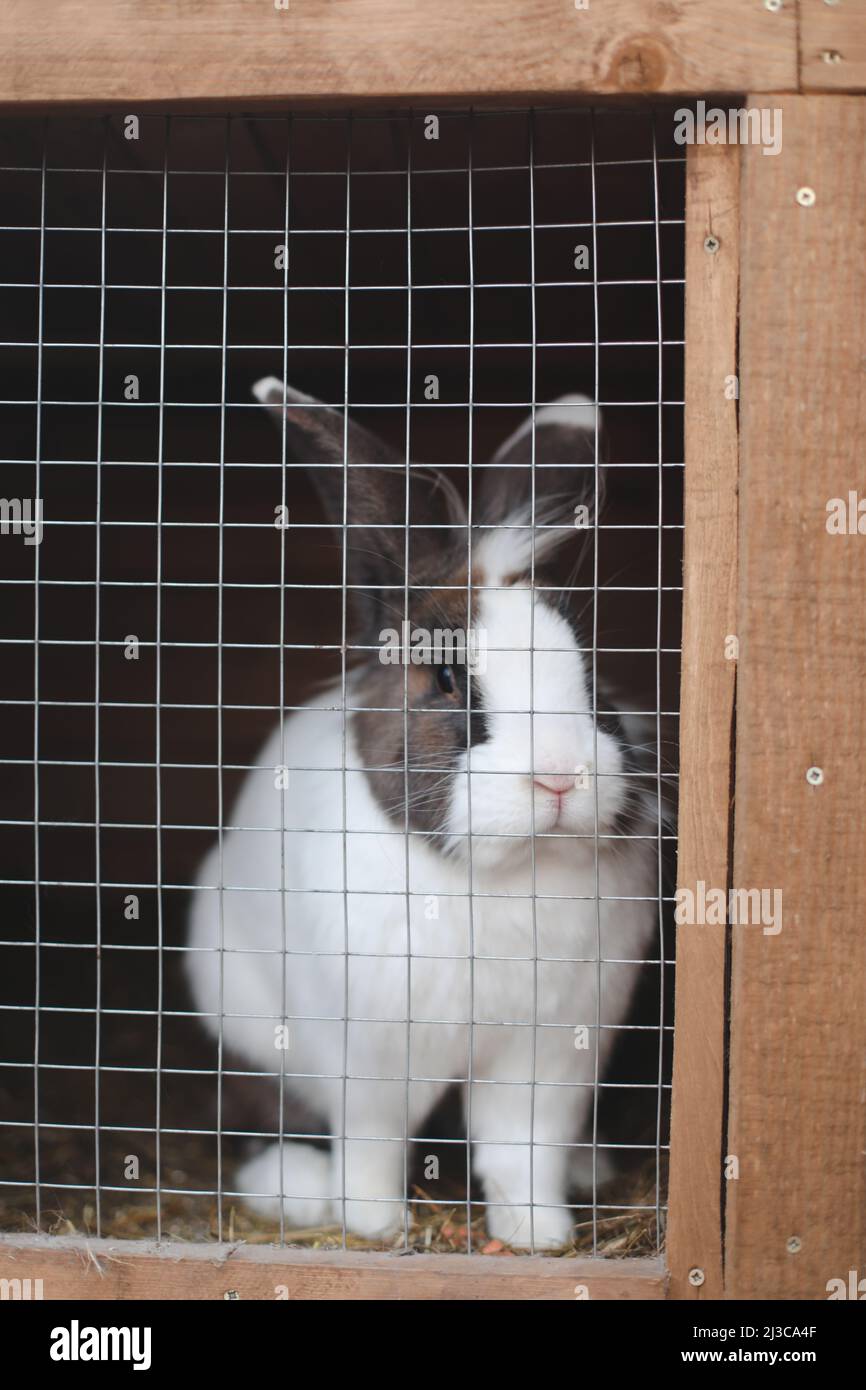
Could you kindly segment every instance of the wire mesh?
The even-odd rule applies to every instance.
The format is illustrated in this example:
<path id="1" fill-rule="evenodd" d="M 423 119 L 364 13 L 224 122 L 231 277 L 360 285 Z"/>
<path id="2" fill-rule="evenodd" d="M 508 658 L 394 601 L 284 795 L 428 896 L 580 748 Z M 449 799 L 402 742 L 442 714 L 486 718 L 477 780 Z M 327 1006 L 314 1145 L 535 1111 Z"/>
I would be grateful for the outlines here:
<path id="1" fill-rule="evenodd" d="M 118 1235 L 358 1244 L 346 1174 L 360 1143 L 400 1151 L 400 1191 L 361 1199 L 400 1210 L 393 1229 L 367 1239 L 426 1249 L 501 1250 L 494 1213 L 519 1206 L 479 1179 L 480 1155 L 510 1147 L 528 1157 L 527 1248 L 539 1248 L 538 1166 L 549 1149 L 589 1158 L 588 1176 L 569 1186 L 570 1247 L 602 1254 L 658 1250 L 664 1237 L 680 635 L 684 166 L 666 109 L 579 109 L 204 116 L 129 116 L 0 122 L 4 511 L 0 542 L 2 742 L 0 1048 L 0 1225 Z M 352 671 L 377 649 L 352 622 L 364 586 L 353 581 L 349 476 L 368 467 L 350 449 L 351 421 L 376 431 L 402 460 L 403 501 L 377 528 L 402 546 L 402 571 L 380 589 L 405 623 L 430 584 L 413 576 L 415 532 L 429 529 L 443 550 L 465 535 L 465 575 L 436 581 L 437 594 L 463 596 L 468 632 L 487 595 L 510 589 L 513 579 L 487 583 L 477 564 L 487 533 L 529 528 L 528 583 L 542 604 L 568 603 L 579 620 L 574 648 L 589 675 L 586 705 L 543 710 L 591 720 L 594 768 L 610 720 L 640 719 L 650 730 L 642 755 L 614 775 L 655 807 L 645 824 L 606 824 L 598 809 L 605 773 L 594 773 L 592 827 L 568 832 L 532 827 L 493 833 L 528 858 L 529 951 L 479 949 L 483 923 L 504 897 L 473 863 L 473 694 L 466 678 L 467 887 L 438 886 L 445 908 L 466 903 L 466 949 L 428 950 L 413 925 L 427 891 L 412 884 L 417 846 L 436 846 L 437 833 L 414 823 L 410 775 L 442 773 L 443 766 L 411 755 L 412 685 L 404 663 L 398 700 L 359 699 Z M 536 548 L 554 528 L 536 499 L 541 411 L 568 392 L 583 392 L 609 435 L 607 459 L 594 428 L 589 545 L 536 572 Z M 290 721 L 308 710 L 340 717 L 340 826 L 303 825 L 305 836 L 340 840 L 340 886 L 295 881 L 285 846 L 304 814 L 292 798 L 291 777 L 321 772 L 320 759 L 288 755 Z M 342 506 L 335 538 L 310 485 L 311 469 L 250 393 L 253 382 L 273 374 L 340 413 Z M 243 787 L 262 772 L 261 744 L 276 728 L 281 769 L 275 880 L 251 884 L 226 875 L 225 844 L 265 829 L 236 808 Z M 373 715 L 402 721 L 400 810 L 383 829 L 352 823 L 350 779 L 395 771 L 391 762 L 356 756 L 355 721 Z M 453 1010 L 414 1007 L 427 969 L 465 966 L 468 1006 L 463 1067 L 416 1069 L 418 1027 L 455 1030 Z M 339 1065 L 298 1068 L 285 1047 L 265 1066 L 231 1044 L 239 1020 L 270 1029 L 315 1024 L 340 1030 Z M 496 447 L 529 420 L 528 521 L 488 521 L 477 499 L 494 479 Z M 299 1142 L 337 1153 L 330 1219 L 299 1231 L 285 1161 Z M 543 977 L 554 966 L 594 971 L 594 1017 L 538 1021 Z M 529 965 L 528 1017 L 479 1017 L 476 970 Z M 374 1019 L 352 1008 L 351 963 L 395 957 L 406 965 L 392 1008 Z M 463 523 L 412 521 L 413 482 L 421 459 L 452 480 L 465 500 Z M 286 989 L 294 965 L 314 957 L 341 968 L 341 1006 L 292 1008 Z M 589 1022 L 592 1074 L 539 1080 L 537 1046 Z M 528 1036 L 529 1078 L 501 1081 L 477 1065 L 479 1032 Z M 277 1005 L 239 1010 L 226 1001 L 226 984 L 255 957 L 280 971 Z M 279 1150 L 270 1214 L 254 1214 L 236 1177 L 254 1142 Z M 564 838 L 595 864 L 587 891 L 555 892 L 535 864 Z M 646 892 L 605 890 L 599 864 L 648 844 L 655 866 Z M 353 1129 L 359 1083 L 400 1088 L 399 1127 Z M 366 835 L 401 858 L 393 885 L 351 886 L 351 857 Z M 402 933 L 386 957 L 359 944 L 353 913 L 390 911 L 390 898 L 402 904 Z M 569 953 L 544 951 L 537 918 L 587 907 L 594 927 Z M 479 1131 L 489 1093 L 526 1092 L 529 1134 Z M 353 1070 L 352 1031 L 387 1024 L 402 1036 L 381 1071 Z M 580 1133 L 537 1138 L 551 1095 L 588 1091 Z M 303 945 L 294 925 L 319 899 L 340 901 L 340 941 Z M 277 895 L 277 918 L 266 945 L 236 942 L 234 911 L 251 892 L 250 914 Z M 218 961 L 216 1008 L 190 998 L 180 966 L 198 951 Z M 608 918 L 632 903 L 653 917 L 645 950 L 618 949 Z M 191 945 L 189 903 L 208 893 L 218 906 L 215 944 Z M 629 1009 L 605 1017 L 605 982 L 617 970 L 634 974 Z M 535 769 L 535 601 L 529 606 L 529 768 Z M 304 1107 L 305 1082 L 335 1084 L 338 1121 Z M 14 500 L 42 499 L 43 536 L 29 545 Z"/>

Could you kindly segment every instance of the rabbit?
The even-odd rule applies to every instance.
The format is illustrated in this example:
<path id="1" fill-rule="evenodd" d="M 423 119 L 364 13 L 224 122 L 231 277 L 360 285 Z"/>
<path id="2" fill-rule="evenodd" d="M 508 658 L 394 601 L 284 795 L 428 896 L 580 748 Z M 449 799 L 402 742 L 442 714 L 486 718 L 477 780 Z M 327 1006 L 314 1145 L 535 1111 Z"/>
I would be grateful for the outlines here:
<path id="1" fill-rule="evenodd" d="M 515 1248 L 554 1249 L 567 1244 L 575 1218 L 567 1203 L 574 1185 L 594 1191 L 603 1176 L 600 1153 L 576 1175 L 574 1147 L 594 1140 L 594 1096 L 657 924 L 657 810 L 633 777 L 643 734 L 627 716 L 593 717 L 593 670 L 571 616 L 542 584 L 543 566 L 561 546 L 574 543 L 578 507 L 591 518 L 600 492 L 595 405 L 576 394 L 536 410 L 473 478 L 471 523 L 454 486 L 437 470 L 412 467 L 350 418 L 271 377 L 253 388 L 277 420 L 289 459 L 309 464 L 331 524 L 348 523 L 345 570 L 361 648 L 342 679 L 282 721 L 245 777 L 228 830 L 201 863 L 191 905 L 185 961 L 186 978 L 206 1029 L 256 1070 L 279 1072 L 287 1027 L 286 1092 L 321 1119 L 331 1152 L 303 1141 L 272 1142 L 240 1167 L 234 1189 L 254 1209 L 298 1228 L 339 1222 L 368 1241 L 389 1238 L 404 1223 L 411 1141 L 448 1087 L 461 1086 L 473 1172 L 482 1187 L 489 1235 Z M 461 664 L 428 642 L 427 661 L 384 660 L 386 633 L 400 629 L 406 601 L 413 630 L 483 636 Z M 410 518 L 409 582 L 406 590 L 407 504 Z"/>

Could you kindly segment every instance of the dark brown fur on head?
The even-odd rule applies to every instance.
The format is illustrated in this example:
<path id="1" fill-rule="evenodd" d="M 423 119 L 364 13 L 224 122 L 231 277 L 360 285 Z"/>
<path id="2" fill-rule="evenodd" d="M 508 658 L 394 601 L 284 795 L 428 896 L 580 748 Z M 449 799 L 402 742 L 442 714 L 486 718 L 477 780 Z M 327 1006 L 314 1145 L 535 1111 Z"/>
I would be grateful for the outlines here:
<path id="1" fill-rule="evenodd" d="M 353 715 L 358 746 L 372 786 L 383 808 L 399 824 L 433 833 L 440 829 L 449 788 L 449 773 L 466 747 L 485 740 L 486 730 L 480 692 L 465 658 L 466 646 L 425 653 L 424 663 L 383 664 L 379 652 L 369 652 L 353 684 L 353 704 L 371 707 Z M 402 656 L 404 633 L 469 632 L 471 597 L 465 564 L 446 573 L 412 575 L 412 583 L 436 582 L 437 587 L 408 590 L 408 606 L 404 608 L 406 593 L 393 593 L 386 626 L 400 634 Z M 483 583 L 483 575 L 473 573 L 473 586 Z M 409 629 L 401 627 L 408 612 Z"/>

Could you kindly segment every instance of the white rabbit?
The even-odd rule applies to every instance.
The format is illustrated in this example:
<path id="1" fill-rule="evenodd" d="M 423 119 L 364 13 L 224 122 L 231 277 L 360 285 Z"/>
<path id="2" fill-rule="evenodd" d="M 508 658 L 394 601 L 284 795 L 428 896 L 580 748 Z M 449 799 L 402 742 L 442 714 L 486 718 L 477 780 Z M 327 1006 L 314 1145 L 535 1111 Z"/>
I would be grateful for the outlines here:
<path id="1" fill-rule="evenodd" d="M 575 1178 L 575 1145 L 592 1141 L 594 1090 L 629 1004 L 657 919 L 657 848 L 651 802 L 623 775 L 639 765 L 626 719 L 593 720 L 592 666 L 555 594 L 542 591 L 540 567 L 557 546 L 574 539 L 574 510 L 598 496 L 594 406 L 574 395 L 540 411 L 517 432 L 473 482 L 470 615 L 467 611 L 467 522 L 452 486 L 432 472 L 411 468 L 410 520 L 455 529 L 411 531 L 410 583 L 437 589 L 405 589 L 407 469 L 381 442 L 341 415 L 270 377 L 254 388 L 285 428 L 287 456 L 314 465 L 314 476 L 334 525 L 349 519 L 347 570 L 360 624 L 356 641 L 369 648 L 349 670 L 345 702 L 340 681 L 283 721 L 246 777 L 223 838 L 202 863 L 191 912 L 185 970 L 205 1027 L 253 1068 L 279 1073 L 278 1027 L 286 1020 L 290 1045 L 284 1059 L 287 1092 L 307 1106 L 332 1138 L 330 1154 L 305 1142 L 273 1142 L 238 1172 L 234 1189 L 262 1213 L 284 1213 L 291 1226 L 340 1222 L 366 1238 L 384 1238 L 403 1222 L 411 1140 L 449 1085 L 461 1084 L 475 1174 L 482 1184 L 489 1234 L 517 1247 L 552 1248 L 566 1243 L 575 1217 L 566 1204 Z M 382 659 L 385 629 L 399 629 L 406 600 L 413 629 L 473 633 L 487 645 L 473 663 L 390 664 Z"/>

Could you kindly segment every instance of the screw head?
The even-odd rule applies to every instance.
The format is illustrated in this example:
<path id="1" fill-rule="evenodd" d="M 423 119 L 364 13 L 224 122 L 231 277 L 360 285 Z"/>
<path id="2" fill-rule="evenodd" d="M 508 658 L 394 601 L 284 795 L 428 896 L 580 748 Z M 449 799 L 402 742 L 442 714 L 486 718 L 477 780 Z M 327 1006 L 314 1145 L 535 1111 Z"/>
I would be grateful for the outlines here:
<path id="1" fill-rule="evenodd" d="M 237 1290 L 228 1290 L 223 1293 L 224 1300 L 233 1301 L 240 1300 L 241 1296 Z"/>
<path id="2" fill-rule="evenodd" d="M 836 50 L 823 50 L 821 53 L 821 60 L 826 64 L 839 64 L 842 60 L 842 56 L 840 52 Z"/>
<path id="3" fill-rule="evenodd" d="M 806 779 L 809 784 L 813 786 L 818 786 L 822 784 L 824 779 L 823 771 L 820 767 L 812 766 L 806 770 Z"/>
<path id="4" fill-rule="evenodd" d="M 700 1287 L 705 1281 L 705 1275 L 703 1270 L 697 1267 L 693 1267 L 688 1274 L 688 1282 L 694 1287 Z"/>
<path id="5" fill-rule="evenodd" d="M 783 7 L 783 0 L 764 0 L 764 8 L 771 12 L 779 12 Z"/>
<path id="6" fill-rule="evenodd" d="M 792 1254 L 798 1253 L 802 1247 L 801 1239 L 797 1236 L 792 1236 L 787 1240 L 786 1245 L 787 1251 Z"/>
<path id="7" fill-rule="evenodd" d="M 812 207 L 816 201 L 816 196 L 815 191 L 810 187 L 804 186 L 799 188 L 796 194 L 796 200 L 799 205 L 803 207 Z"/>
<path id="8" fill-rule="evenodd" d="M 721 244 L 718 238 L 711 234 L 706 237 L 704 243 L 704 249 L 710 254 L 714 254 L 718 252 Z"/>

